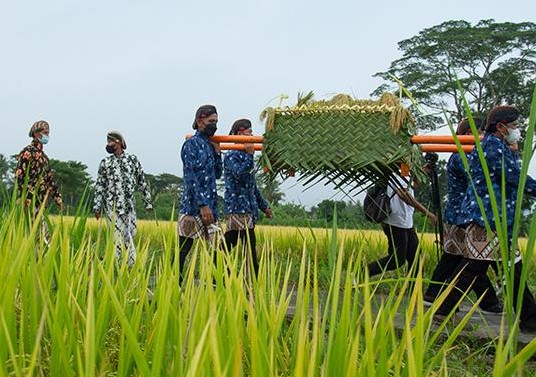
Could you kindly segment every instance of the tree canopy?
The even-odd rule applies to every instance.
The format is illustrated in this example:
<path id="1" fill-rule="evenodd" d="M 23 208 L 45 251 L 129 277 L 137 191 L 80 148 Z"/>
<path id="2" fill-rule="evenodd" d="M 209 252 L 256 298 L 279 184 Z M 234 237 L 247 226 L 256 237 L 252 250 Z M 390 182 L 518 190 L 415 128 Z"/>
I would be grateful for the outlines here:
<path id="1" fill-rule="evenodd" d="M 91 181 L 91 177 L 87 170 L 87 166 L 81 162 L 75 161 L 62 161 L 54 159 L 50 159 L 50 166 L 53 172 L 54 177 L 58 185 L 63 198 L 64 204 L 73 209 L 77 207 L 81 199 L 90 193 L 86 192 L 92 188 Z"/>
<path id="2" fill-rule="evenodd" d="M 7 157 L 0 153 L 0 183 L 6 187 L 10 189 L 13 185 L 14 175 L 14 171 L 16 164 L 16 156 Z"/>
<path id="3" fill-rule="evenodd" d="M 433 128 L 438 125 L 445 111 L 455 123 L 465 116 L 462 93 L 458 89 L 458 80 L 473 113 L 484 114 L 493 107 L 500 104 L 509 104 L 517 106 L 523 115 L 528 116 L 533 87 L 536 81 L 536 24 L 530 22 L 516 23 L 497 23 L 491 19 L 478 21 L 474 26 L 465 21 L 448 21 L 424 30 L 414 37 L 400 41 L 397 45 L 403 54 L 401 58 L 392 62 L 388 70 L 374 75 L 385 79 L 385 83 L 375 90 L 374 95 L 393 90 L 397 87 L 397 79 L 401 81 L 415 99 L 435 116 L 428 118 L 420 116 L 419 128 Z"/>
<path id="4" fill-rule="evenodd" d="M 139 192 L 136 192 L 136 211 L 139 217 L 147 219 L 155 217 L 160 219 L 169 220 L 173 220 L 178 210 L 180 197 L 182 192 L 183 182 L 182 178 L 169 173 L 162 173 L 158 175 L 146 174 L 146 177 L 151 190 L 154 210 L 153 213 L 146 213 L 144 209 L 144 204 Z"/>

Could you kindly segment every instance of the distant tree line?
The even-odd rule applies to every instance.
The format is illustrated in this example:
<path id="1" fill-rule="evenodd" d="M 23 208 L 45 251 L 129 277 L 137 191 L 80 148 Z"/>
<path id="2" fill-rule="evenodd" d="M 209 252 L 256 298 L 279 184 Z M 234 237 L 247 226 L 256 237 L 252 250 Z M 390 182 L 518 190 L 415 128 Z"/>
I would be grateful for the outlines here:
<path id="1" fill-rule="evenodd" d="M 258 180 L 259 188 L 272 207 L 275 217 L 271 220 L 267 220 L 261 217 L 260 224 L 290 226 L 317 227 L 331 228 L 335 215 L 338 228 L 361 229 L 380 229 L 379 225 L 373 224 L 366 220 L 361 202 L 353 200 L 349 201 L 334 200 L 326 199 L 308 209 L 303 205 L 284 202 L 284 194 L 280 189 L 280 181 L 266 181 L 259 175 Z M 85 164 L 75 161 L 63 161 L 50 159 L 51 167 L 62 194 L 65 206 L 64 213 L 68 215 L 74 215 L 77 211 L 91 215 L 92 208 L 94 184 Z M 147 179 L 152 193 L 154 210 L 152 214 L 147 214 L 143 208 L 143 202 L 138 192 L 136 200 L 138 217 L 142 219 L 176 220 L 183 186 L 183 178 L 169 173 L 162 173 L 157 175 L 146 174 Z M 0 153 L 0 204 L 10 200 L 14 185 L 14 171 L 16 164 L 16 156 L 6 157 Z M 426 206 L 433 209 L 431 188 L 429 184 L 424 184 L 415 189 L 415 197 Z M 446 197 L 446 161 L 439 161 L 437 168 L 441 192 L 442 208 L 444 208 Z M 534 202 L 532 198 L 526 197 L 523 206 L 525 214 L 522 226 L 523 233 L 527 229 L 529 221 L 534 210 Z M 425 218 L 416 213 L 415 218 L 415 225 L 418 229 L 433 232 L 433 228 L 425 223 Z M 223 184 L 220 180 L 218 190 L 220 197 L 220 213 L 223 213 Z M 50 205 L 50 213 L 58 213 L 58 208 L 54 205 Z"/>
<path id="2" fill-rule="evenodd" d="M 365 219 L 362 204 L 357 201 L 324 200 L 307 210 L 303 205 L 284 202 L 284 194 L 280 189 L 280 181 L 266 181 L 259 175 L 258 179 L 259 189 L 270 204 L 276 217 L 269 221 L 261 219 L 260 224 L 264 224 L 311 227 L 331 227 L 335 216 L 339 228 L 380 228 Z M 70 215 L 79 211 L 91 215 L 94 188 L 94 184 L 85 164 L 75 161 L 63 161 L 51 159 L 50 164 L 64 200 L 64 213 Z M 137 212 L 140 219 L 175 220 L 177 216 L 183 184 L 183 178 L 169 173 L 162 173 L 157 175 L 145 174 L 152 193 L 154 210 L 152 214 L 147 214 L 144 209 L 140 194 L 136 193 Z M 6 202 L 11 196 L 14 185 L 14 171 L 16 164 L 16 155 L 8 158 L 0 154 L 0 164 L 1 190 L 0 201 Z M 218 189 L 220 196 L 220 213 L 223 213 L 223 183 L 220 181 Z M 58 208 L 52 204 L 49 209 L 51 213 L 58 213 Z"/>

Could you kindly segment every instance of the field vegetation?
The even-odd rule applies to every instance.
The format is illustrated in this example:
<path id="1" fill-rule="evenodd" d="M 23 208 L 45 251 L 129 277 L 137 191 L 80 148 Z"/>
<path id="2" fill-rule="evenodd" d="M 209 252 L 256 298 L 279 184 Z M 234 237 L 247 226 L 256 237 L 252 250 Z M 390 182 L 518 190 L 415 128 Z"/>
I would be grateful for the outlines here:
<path id="1" fill-rule="evenodd" d="M 510 375 L 534 368 L 528 359 L 536 351 L 536 341 L 519 351 L 511 338 L 503 337 L 482 342 L 462 334 L 463 322 L 458 326 L 436 325 L 432 320 L 433 311 L 423 307 L 421 287 L 435 258 L 432 235 L 423 235 L 421 245 L 424 272 L 420 274 L 411 293 L 403 271 L 394 272 L 372 281 L 365 275 L 362 267 L 365 261 L 384 253 L 386 244 L 381 232 L 311 228 L 259 227 L 259 247 L 262 260 L 258 280 L 250 279 L 247 261 L 237 251 L 221 256 L 215 269 L 207 246 L 200 242 L 193 251 L 183 288 L 178 287 L 177 266 L 170 263 L 172 253 L 176 253 L 175 223 L 171 222 L 142 221 L 139 225 L 137 262 L 132 269 L 115 261 L 112 238 L 105 223 L 82 217 L 56 217 L 51 220 L 52 234 L 50 245 L 46 246 L 40 236 L 40 221 L 28 224 L 17 205 L 3 210 L 0 231 L 0 265 L 3 287 L 0 293 L 0 375 L 122 375 L 189 375 L 193 376 L 226 375 L 412 375 Z M 402 317 L 402 326 L 394 324 L 397 316 Z"/>

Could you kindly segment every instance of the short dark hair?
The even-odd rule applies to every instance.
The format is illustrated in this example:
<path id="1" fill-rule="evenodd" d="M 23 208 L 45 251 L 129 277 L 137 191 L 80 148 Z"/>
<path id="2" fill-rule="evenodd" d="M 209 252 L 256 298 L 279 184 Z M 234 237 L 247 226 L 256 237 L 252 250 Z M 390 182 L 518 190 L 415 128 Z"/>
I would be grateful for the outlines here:
<path id="1" fill-rule="evenodd" d="M 230 133 L 230 135 L 235 135 L 241 130 L 243 130 L 248 129 L 252 127 L 251 121 L 248 119 L 239 119 L 233 123 Z"/>
<path id="2" fill-rule="evenodd" d="M 198 108 L 196 112 L 194 121 L 192 125 L 193 129 L 197 129 L 197 121 L 198 119 L 202 119 L 210 116 L 214 114 L 217 114 L 217 110 L 215 106 L 211 105 L 203 105 Z"/>
<path id="3" fill-rule="evenodd" d="M 468 118 L 465 118 L 460 121 L 456 130 L 456 134 L 459 135 L 464 135 L 469 131 L 471 130 L 470 124 Z M 474 116 L 473 119 L 475 126 L 478 130 L 482 129 L 484 122 L 482 118 Z"/>
<path id="4" fill-rule="evenodd" d="M 496 127 L 498 123 L 507 124 L 516 121 L 519 117 L 520 113 L 518 109 L 513 106 L 506 105 L 504 106 L 498 106 L 494 108 L 489 112 L 487 120 L 486 128 L 486 132 L 491 133 L 496 131 Z"/>

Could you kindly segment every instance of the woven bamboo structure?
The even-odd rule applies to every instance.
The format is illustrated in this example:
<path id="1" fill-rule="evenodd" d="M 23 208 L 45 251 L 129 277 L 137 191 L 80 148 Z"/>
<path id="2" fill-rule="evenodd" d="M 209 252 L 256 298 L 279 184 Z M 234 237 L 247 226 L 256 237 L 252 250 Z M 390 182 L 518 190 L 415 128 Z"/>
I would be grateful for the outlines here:
<path id="1" fill-rule="evenodd" d="M 374 182 L 387 180 L 392 173 L 398 174 L 402 162 L 410 166 L 413 174 L 420 178 L 424 177 L 421 167 L 423 162 L 422 154 L 419 147 L 411 144 L 410 138 L 415 132 L 414 120 L 408 110 L 403 107 L 395 96 L 388 94 L 376 101 L 366 100 L 356 100 L 346 95 L 338 95 L 328 101 L 313 101 L 311 93 L 305 100 L 299 100 L 297 106 L 282 108 L 268 108 L 260 116 L 266 123 L 266 128 L 262 159 L 266 171 L 273 175 L 286 172 L 295 173 L 308 185 L 323 181 L 329 181 L 338 187 L 361 191 Z"/>

